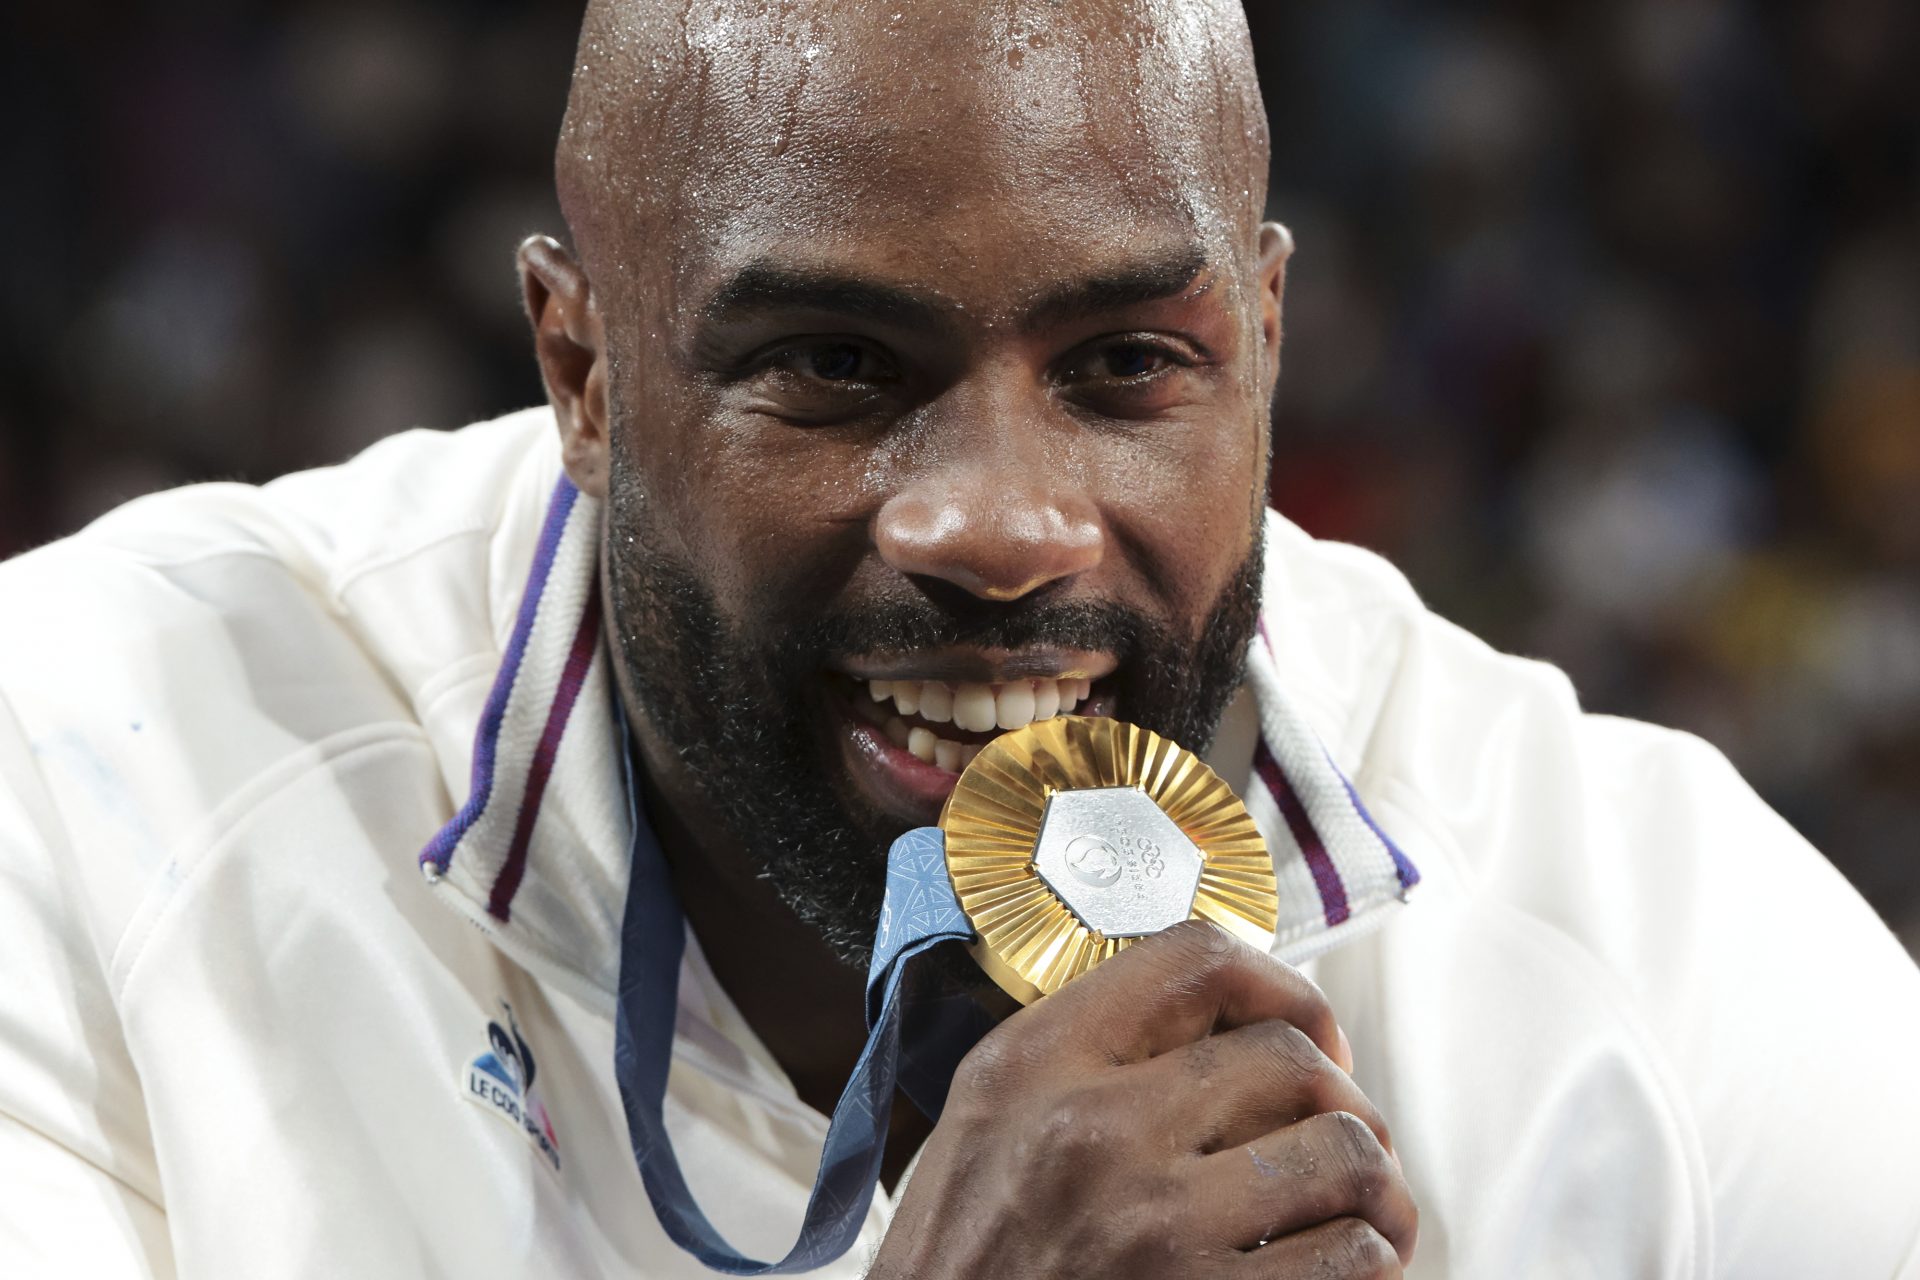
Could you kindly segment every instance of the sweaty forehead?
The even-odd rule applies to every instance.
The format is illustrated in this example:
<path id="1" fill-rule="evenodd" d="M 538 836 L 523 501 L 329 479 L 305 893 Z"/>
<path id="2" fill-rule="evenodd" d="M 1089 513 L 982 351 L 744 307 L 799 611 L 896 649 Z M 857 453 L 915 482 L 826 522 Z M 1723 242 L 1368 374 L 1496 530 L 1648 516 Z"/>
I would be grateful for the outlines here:
<path id="1" fill-rule="evenodd" d="M 584 31 L 560 162 L 562 196 L 591 273 L 605 285 L 606 268 L 693 292 L 727 262 L 783 250 L 806 257 L 911 255 L 947 273 L 990 259 L 994 272 L 1021 271 L 1074 252 L 1074 244 L 1201 243 L 1218 252 L 1248 244 L 1264 197 L 1265 129 L 1238 6 L 1202 0 L 1063 0 L 955 5 L 938 0 L 838 0 L 800 4 L 602 0 Z"/>

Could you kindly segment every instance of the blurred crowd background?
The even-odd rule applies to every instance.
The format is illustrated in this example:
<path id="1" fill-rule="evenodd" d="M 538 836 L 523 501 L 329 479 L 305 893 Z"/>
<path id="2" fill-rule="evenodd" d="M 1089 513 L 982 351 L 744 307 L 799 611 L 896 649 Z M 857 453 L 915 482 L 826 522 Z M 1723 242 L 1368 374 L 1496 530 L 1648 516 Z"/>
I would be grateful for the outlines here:
<path id="1" fill-rule="evenodd" d="M 1437 609 L 1502 646 L 1569 669 L 1588 707 L 1684 726 L 1716 742 L 1920 950 L 1920 6 L 1909 0 L 1619 0 L 1615 3 L 1371 0 L 1251 3 L 1276 142 L 1272 210 L 1296 230 L 1273 495 L 1306 528 L 1388 553 Z M 580 6 L 508 0 L 174 0 L 165 4 L 12 5 L 0 24 L 5 284 L 0 290 L 0 555 L 58 535 L 134 494 L 203 477 L 259 478 L 334 459 L 411 424 L 450 427 L 539 400 L 510 262 L 522 234 L 560 228 L 548 177 Z"/>

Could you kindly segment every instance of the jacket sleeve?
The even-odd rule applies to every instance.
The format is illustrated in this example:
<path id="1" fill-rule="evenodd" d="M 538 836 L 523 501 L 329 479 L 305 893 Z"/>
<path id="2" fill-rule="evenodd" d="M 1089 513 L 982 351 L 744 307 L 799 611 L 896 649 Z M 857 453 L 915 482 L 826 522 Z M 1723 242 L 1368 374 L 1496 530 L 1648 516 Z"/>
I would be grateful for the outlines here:
<path id="1" fill-rule="evenodd" d="M 86 909 L 84 883 L 33 767 L 33 751 L 0 696 L 0 1276 L 144 1280 L 175 1275 L 143 1101 Z"/>
<path id="2" fill-rule="evenodd" d="M 1812 1275 L 1907 1278 L 1920 1276 L 1920 1075 L 1920 972 L 1883 923 L 1837 871 L 1752 792 L 1717 751 L 1686 735 L 1597 718 L 1588 723 L 1587 748 L 1594 775 L 1606 778 L 1618 839 L 1597 852 L 1634 906 L 1590 938 L 1632 987 L 1686 1093 L 1712 1194 L 1713 1275 L 1751 1280 Z"/>
<path id="3" fill-rule="evenodd" d="M 1540 1250 L 1562 1237 L 1599 1247 L 1655 1244 L 1670 1231 L 1677 1275 L 1732 1280 L 1920 1280 L 1920 971 L 1862 897 L 1707 744 L 1685 733 L 1581 712 L 1568 681 L 1548 667 L 1505 656 L 1429 614 L 1380 630 L 1398 650 L 1355 650 L 1396 673 L 1388 696 L 1362 705 L 1376 775 L 1356 781 L 1399 802 L 1418 802 L 1423 827 L 1436 831 L 1431 891 L 1405 915 L 1523 923 L 1506 952 L 1482 929 L 1458 950 L 1533 968 L 1486 975 L 1489 991 L 1568 993 L 1554 1013 L 1585 1020 L 1566 1043 L 1568 1070 L 1647 1103 L 1638 1119 L 1605 1111 L 1609 1094 L 1540 1100 L 1578 1135 L 1541 1143 L 1538 1161 L 1566 1180 L 1538 1189 L 1543 1196 L 1578 1187 L 1560 1223 L 1485 1214 L 1457 1230 L 1456 1249 Z M 1633 1141 L 1662 1153 L 1660 1196 L 1687 1195 L 1666 1222 L 1624 1224 L 1608 1216 L 1650 1189 L 1616 1145 Z M 1496 1077 L 1525 1055 L 1494 1047 L 1507 1038 L 1557 1061 L 1548 1033 L 1516 1019 L 1482 1034 Z M 1459 1142 L 1446 1167 L 1470 1171 L 1470 1158 L 1503 1161 L 1505 1150 Z M 1459 1179 L 1434 1194 L 1440 1203 L 1491 1203 Z M 1423 1242 L 1421 1261 L 1449 1257 L 1444 1225 Z M 1586 1275 L 1652 1275 L 1601 1258 Z M 1533 1192 L 1489 1177 L 1519 1205 Z M 1611 1201 L 1608 1175 L 1632 1181 Z M 1399 1075 L 1415 1079 L 1424 1062 L 1408 1061 Z M 1453 998 L 1475 1009 L 1476 989 Z"/>

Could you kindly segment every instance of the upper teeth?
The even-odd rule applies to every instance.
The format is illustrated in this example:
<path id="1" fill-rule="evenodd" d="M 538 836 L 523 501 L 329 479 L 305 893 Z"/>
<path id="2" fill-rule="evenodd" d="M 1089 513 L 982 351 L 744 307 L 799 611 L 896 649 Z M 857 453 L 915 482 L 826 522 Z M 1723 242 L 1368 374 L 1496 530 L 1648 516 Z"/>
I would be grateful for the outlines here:
<path id="1" fill-rule="evenodd" d="M 985 732 L 997 728 L 1009 731 L 1058 714 L 1069 713 L 1089 696 L 1091 681 L 1085 678 L 1031 679 L 999 684 L 963 683 L 951 686 L 940 681 L 872 680 L 868 689 L 875 703 L 882 704 L 891 699 L 900 715 L 916 715 L 931 723 L 952 723 L 964 731 Z"/>

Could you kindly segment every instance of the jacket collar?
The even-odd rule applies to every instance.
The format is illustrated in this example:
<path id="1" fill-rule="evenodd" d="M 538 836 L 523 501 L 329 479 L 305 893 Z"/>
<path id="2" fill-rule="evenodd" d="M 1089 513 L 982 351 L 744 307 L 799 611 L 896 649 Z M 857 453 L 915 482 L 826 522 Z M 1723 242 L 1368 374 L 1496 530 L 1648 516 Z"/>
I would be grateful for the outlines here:
<path id="1" fill-rule="evenodd" d="M 553 966 L 593 1003 L 610 1002 L 617 983 L 629 840 L 599 591 L 600 505 L 560 478 L 538 527 L 530 570 L 475 733 L 468 795 L 418 858 L 434 887 L 524 959 Z M 1278 579 L 1270 549 L 1260 636 L 1250 655 L 1247 684 L 1259 728 L 1249 759 L 1215 762 L 1236 785 L 1273 853 L 1281 897 L 1275 955 L 1296 964 L 1383 922 L 1419 879 L 1419 872 L 1377 824 L 1283 685 L 1267 620 L 1276 616 Z"/>

